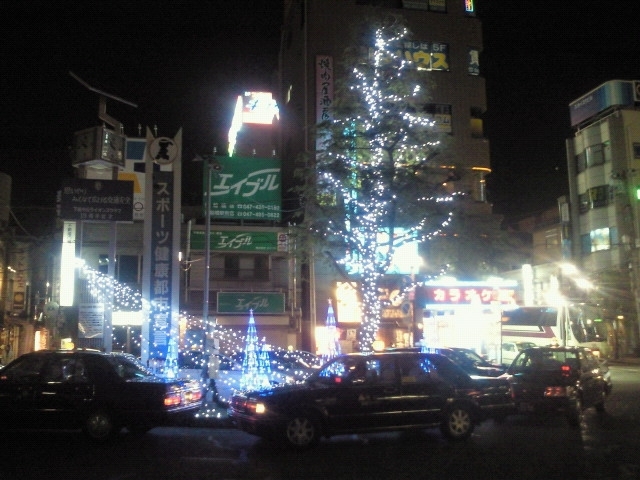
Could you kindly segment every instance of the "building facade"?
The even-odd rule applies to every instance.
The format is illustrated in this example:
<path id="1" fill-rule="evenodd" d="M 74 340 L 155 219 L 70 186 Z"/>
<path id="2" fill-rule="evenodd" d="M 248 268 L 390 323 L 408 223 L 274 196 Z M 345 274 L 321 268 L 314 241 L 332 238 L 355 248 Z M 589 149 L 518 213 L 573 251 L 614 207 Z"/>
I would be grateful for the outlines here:
<path id="1" fill-rule="evenodd" d="M 640 268 L 638 250 L 640 246 L 639 192 L 640 180 L 640 81 L 611 80 L 601 85 L 570 103 L 571 125 L 575 133 L 566 143 L 570 193 L 570 225 L 571 259 L 591 280 L 594 285 L 589 300 L 602 306 L 607 320 L 612 325 L 618 354 L 626 354 L 638 346 L 640 286 Z"/>

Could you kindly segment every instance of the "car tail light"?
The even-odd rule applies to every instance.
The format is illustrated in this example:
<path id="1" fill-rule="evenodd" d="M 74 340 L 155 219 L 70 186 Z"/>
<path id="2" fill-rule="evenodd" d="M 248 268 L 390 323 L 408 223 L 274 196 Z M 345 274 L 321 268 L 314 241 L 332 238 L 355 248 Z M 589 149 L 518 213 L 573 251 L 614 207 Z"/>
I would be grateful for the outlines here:
<path id="1" fill-rule="evenodd" d="M 182 401 L 182 396 L 181 398 L 180 392 L 167 392 L 165 395 L 164 401 L 164 405 L 167 407 L 175 406 L 180 405 Z"/>
<path id="2" fill-rule="evenodd" d="M 202 391 L 198 390 L 190 390 L 186 392 L 185 393 L 185 400 L 187 403 L 191 403 L 201 401 L 202 397 Z"/>

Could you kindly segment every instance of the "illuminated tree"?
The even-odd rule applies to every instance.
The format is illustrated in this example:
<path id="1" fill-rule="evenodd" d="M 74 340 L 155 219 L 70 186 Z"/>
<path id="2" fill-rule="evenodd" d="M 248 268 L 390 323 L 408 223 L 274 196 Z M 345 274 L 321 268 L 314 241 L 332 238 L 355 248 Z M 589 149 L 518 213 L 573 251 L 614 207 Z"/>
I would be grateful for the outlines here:
<path id="1" fill-rule="evenodd" d="M 304 224 L 316 243 L 331 260 L 339 272 L 357 285 L 363 316 L 358 345 L 362 351 L 370 351 L 379 325 L 381 306 L 378 293 L 378 283 L 391 264 L 395 249 L 408 242 L 427 241 L 447 224 L 451 217 L 453 193 L 444 184 L 458 174 L 454 166 L 442 166 L 437 157 L 444 147 L 441 134 L 436 131 L 434 120 L 425 110 L 431 84 L 428 71 L 419 70 L 416 63 L 404 53 L 404 42 L 411 37 L 402 20 L 394 18 L 368 24 L 356 47 L 346 50 L 344 82 L 336 83 L 336 97 L 331 107 L 328 120 L 318 126 L 319 147 L 313 163 L 304 174 L 307 181 L 302 190 L 306 203 Z M 368 50 L 362 48 L 362 43 L 367 43 Z"/>

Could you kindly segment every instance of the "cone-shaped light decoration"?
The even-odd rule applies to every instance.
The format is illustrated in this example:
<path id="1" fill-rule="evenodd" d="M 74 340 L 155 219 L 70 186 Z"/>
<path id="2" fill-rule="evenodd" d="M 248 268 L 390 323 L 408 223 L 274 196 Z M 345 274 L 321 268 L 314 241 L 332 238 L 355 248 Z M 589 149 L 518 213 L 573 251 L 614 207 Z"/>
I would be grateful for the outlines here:
<path id="1" fill-rule="evenodd" d="M 261 349 L 258 343 L 258 339 L 253 310 L 250 310 L 249 323 L 246 338 L 245 353 L 242 366 L 242 372 L 241 387 L 248 390 L 262 388 L 269 385 L 269 379 L 264 370 L 264 365 L 261 359 Z"/>
<path id="2" fill-rule="evenodd" d="M 337 337 L 336 320 L 331 298 L 328 301 L 328 307 L 326 323 L 326 332 L 327 346 L 323 355 L 323 360 L 326 361 L 335 357 L 335 356 L 340 354 L 340 345 Z"/>

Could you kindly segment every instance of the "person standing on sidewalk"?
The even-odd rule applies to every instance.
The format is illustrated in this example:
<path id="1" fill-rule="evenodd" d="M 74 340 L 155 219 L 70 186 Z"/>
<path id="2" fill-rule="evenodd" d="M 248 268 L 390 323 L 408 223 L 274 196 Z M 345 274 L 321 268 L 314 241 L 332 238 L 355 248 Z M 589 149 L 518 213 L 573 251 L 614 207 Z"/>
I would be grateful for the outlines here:
<path id="1" fill-rule="evenodd" d="M 219 369 L 220 363 L 219 350 L 215 347 L 204 363 L 201 377 L 203 389 L 202 401 L 203 405 L 209 402 L 213 402 L 218 403 L 219 400 L 216 382 L 219 376 Z"/>

